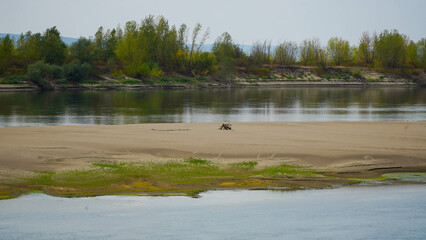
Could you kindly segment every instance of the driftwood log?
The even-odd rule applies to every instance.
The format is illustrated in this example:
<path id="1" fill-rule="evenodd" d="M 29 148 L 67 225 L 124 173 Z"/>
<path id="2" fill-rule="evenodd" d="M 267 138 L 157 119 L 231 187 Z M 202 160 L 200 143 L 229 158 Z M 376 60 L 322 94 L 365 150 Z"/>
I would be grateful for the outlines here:
<path id="1" fill-rule="evenodd" d="M 220 127 L 219 129 L 222 130 L 232 130 L 231 126 L 233 126 L 229 123 L 223 123 Z"/>

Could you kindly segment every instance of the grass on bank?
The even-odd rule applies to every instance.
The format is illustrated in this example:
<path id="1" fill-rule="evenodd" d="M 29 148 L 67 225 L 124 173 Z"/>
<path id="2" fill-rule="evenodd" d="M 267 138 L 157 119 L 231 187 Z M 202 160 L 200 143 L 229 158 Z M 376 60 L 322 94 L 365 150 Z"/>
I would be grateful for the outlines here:
<path id="1" fill-rule="evenodd" d="M 271 186 L 281 186 L 280 180 L 296 177 L 306 177 L 319 176 L 316 172 L 308 168 L 283 164 L 271 167 L 259 168 L 256 161 L 248 161 L 221 165 L 203 159 L 189 158 L 182 160 L 176 160 L 165 162 L 108 162 L 92 163 L 92 167 L 86 169 L 55 172 L 38 173 L 31 177 L 24 179 L 24 184 L 20 186 L 25 188 L 29 191 L 42 191 L 51 195 L 68 196 L 90 196 L 119 193 L 146 193 L 151 194 L 184 193 L 190 196 L 196 196 L 199 191 L 218 188 L 265 188 Z"/>
<path id="2" fill-rule="evenodd" d="M 363 182 L 367 180 L 381 181 L 388 179 L 383 177 L 373 179 L 343 178 L 331 178 L 306 167 L 282 164 L 276 166 L 260 167 L 256 161 L 248 161 L 225 164 L 217 164 L 207 160 L 195 158 L 189 158 L 181 160 L 173 160 L 166 162 L 102 162 L 92 163 L 90 167 L 85 169 L 54 172 L 35 173 L 32 177 L 0 180 L 0 199 L 10 199 L 28 192 L 42 192 L 51 195 L 69 197 L 94 196 L 110 194 L 132 194 L 169 195 L 182 194 L 196 198 L 200 192 L 211 189 L 237 188 L 250 189 L 282 188 L 289 189 L 328 187 L 335 184 Z"/>
<path id="3" fill-rule="evenodd" d="M 223 165 L 215 164 L 208 160 L 193 158 L 189 158 L 182 161 L 176 160 L 162 163 L 152 162 L 129 162 L 111 163 L 107 162 L 101 163 L 92 163 L 93 168 L 80 170 L 70 170 L 61 172 L 57 172 L 38 173 L 33 177 L 26 180 L 27 184 L 34 185 L 64 187 L 93 187 L 108 186 L 114 184 L 125 183 L 129 183 L 137 179 L 145 179 L 151 182 L 161 183 L 169 185 L 182 184 L 200 184 L 208 182 L 212 183 L 219 182 L 227 178 L 243 178 L 259 176 L 272 177 L 295 176 L 313 176 L 317 174 L 312 170 L 297 166 L 282 164 L 278 166 L 256 169 L 257 162 L 253 161 L 234 163 Z"/>

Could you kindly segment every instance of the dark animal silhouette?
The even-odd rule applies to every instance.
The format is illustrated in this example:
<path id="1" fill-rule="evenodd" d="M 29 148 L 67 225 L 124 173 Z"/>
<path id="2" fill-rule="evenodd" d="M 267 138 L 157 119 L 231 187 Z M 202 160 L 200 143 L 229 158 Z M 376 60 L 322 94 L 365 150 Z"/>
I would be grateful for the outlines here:
<path id="1" fill-rule="evenodd" d="M 223 123 L 220 127 L 219 129 L 222 130 L 232 130 L 231 126 L 233 126 L 229 123 Z"/>

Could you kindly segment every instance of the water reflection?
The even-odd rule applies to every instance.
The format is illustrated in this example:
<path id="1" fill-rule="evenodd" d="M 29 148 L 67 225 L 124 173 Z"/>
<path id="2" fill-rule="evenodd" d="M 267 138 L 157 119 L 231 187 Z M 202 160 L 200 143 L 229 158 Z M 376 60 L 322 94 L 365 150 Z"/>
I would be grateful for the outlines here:
<path id="1" fill-rule="evenodd" d="M 8 92 L 0 93 L 0 126 L 95 124 L 121 124 L 175 122 L 219 122 L 223 121 L 240 122 L 258 121 L 263 122 L 290 121 L 417 121 L 426 119 L 426 89 L 407 89 L 399 88 L 385 89 L 381 88 L 357 89 L 323 88 L 291 88 L 289 89 L 213 89 L 179 90 L 131 91 L 92 91 L 70 92 Z"/>

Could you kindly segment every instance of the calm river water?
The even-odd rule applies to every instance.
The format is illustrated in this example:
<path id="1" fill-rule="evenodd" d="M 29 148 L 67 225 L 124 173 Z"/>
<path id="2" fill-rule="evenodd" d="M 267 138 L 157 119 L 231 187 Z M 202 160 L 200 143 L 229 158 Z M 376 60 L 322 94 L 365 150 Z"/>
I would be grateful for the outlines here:
<path id="1" fill-rule="evenodd" d="M 59 198 L 38 194 L 33 194 L 14 199 L 0 201 L 0 239 L 306 239 L 426 239 L 426 185 L 406 185 L 401 186 L 359 187 L 289 192 L 255 191 L 213 191 L 202 194 L 202 198 L 176 197 L 107 196 L 91 198 Z M 328 88 L 291 88 L 287 89 L 228 89 L 182 90 L 128 91 L 37 92 L 0 92 L 0 127 L 21 126 L 87 124 L 120 124 L 182 122 L 242 122 L 327 121 L 426 121 L 426 89 L 382 88 L 356 89 Z"/>
<path id="2" fill-rule="evenodd" d="M 163 239 L 242 239 L 246 240 L 255 239 L 393 239 L 426 239 L 426 185 L 407 185 L 403 186 L 358 187 L 288 192 L 256 191 L 212 191 L 202 194 L 202 198 L 176 197 L 108 196 L 89 198 L 59 198 L 38 194 L 33 194 L 10 200 L 0 201 L 0 239 Z"/>
<path id="3" fill-rule="evenodd" d="M 369 88 L 365 89 L 355 88 L 281 88 L 277 89 L 208 89 L 184 90 L 117 91 L 39 92 L 0 92 L 0 126 L 70 125 L 75 124 L 116 124 L 194 122 L 273 122 L 296 121 L 413 121 L 426 120 L 426 89 L 394 88 Z"/>

